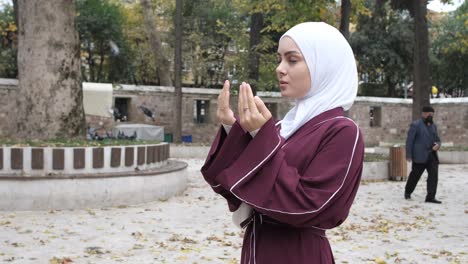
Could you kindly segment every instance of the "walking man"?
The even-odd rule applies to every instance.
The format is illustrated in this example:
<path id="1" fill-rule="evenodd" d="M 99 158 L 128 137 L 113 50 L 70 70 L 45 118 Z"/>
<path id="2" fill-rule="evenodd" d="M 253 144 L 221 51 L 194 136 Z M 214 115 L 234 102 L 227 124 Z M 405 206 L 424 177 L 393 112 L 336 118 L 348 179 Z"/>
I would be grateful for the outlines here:
<path id="1" fill-rule="evenodd" d="M 406 142 L 406 156 L 408 161 L 412 162 L 412 168 L 405 187 L 404 199 L 410 199 L 413 192 L 421 176 L 426 169 L 428 173 L 427 186 L 427 193 L 425 202 L 440 204 L 441 202 L 435 198 L 438 180 L 438 166 L 439 162 L 437 152 L 441 146 L 441 142 L 437 132 L 437 125 L 433 122 L 434 110 L 431 106 L 425 106 L 422 110 L 422 118 L 411 123 Z"/>

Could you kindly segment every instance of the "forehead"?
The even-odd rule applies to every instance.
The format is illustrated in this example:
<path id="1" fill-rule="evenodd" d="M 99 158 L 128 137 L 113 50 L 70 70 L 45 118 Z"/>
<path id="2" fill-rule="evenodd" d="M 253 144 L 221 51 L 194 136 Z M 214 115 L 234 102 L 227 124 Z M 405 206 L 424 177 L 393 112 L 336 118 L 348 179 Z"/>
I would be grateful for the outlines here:
<path id="1" fill-rule="evenodd" d="M 283 54 L 287 52 L 291 52 L 292 51 L 302 54 L 299 48 L 293 39 L 287 36 L 286 36 L 282 38 L 281 38 L 279 42 L 278 49 L 278 53 Z"/>

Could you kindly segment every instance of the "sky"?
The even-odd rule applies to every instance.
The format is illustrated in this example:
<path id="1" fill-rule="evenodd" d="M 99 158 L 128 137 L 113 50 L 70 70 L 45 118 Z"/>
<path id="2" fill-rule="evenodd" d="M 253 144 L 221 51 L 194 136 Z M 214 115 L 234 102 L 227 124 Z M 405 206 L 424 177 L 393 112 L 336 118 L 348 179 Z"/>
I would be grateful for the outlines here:
<path id="1" fill-rule="evenodd" d="M 447 12 L 452 11 L 459 7 L 465 0 L 452 0 L 452 4 L 449 5 L 443 4 L 439 1 L 437 0 L 432 0 L 434 1 L 429 1 L 428 8 L 428 9 L 439 12 Z"/>

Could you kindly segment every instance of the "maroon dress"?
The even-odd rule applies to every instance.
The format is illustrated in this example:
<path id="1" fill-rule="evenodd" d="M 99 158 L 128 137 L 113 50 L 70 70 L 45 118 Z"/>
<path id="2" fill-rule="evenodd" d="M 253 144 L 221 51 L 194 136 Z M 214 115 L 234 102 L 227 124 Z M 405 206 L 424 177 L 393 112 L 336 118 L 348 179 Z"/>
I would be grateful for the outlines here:
<path id="1" fill-rule="evenodd" d="M 363 165 L 364 147 L 362 135 L 358 127 L 351 119 L 344 117 L 342 108 L 336 108 L 316 116 L 304 125 L 294 134 L 286 140 L 279 135 L 280 127 L 271 119 L 260 129 L 254 139 L 236 122 L 227 135 L 222 127 L 216 137 L 201 172 L 214 191 L 226 198 L 230 211 L 235 211 L 243 201 L 254 208 L 254 214 L 242 224 L 246 227 L 241 258 L 241 264 L 305 264 L 334 263 L 333 255 L 325 231 L 340 225 L 347 217 L 359 185 Z"/>

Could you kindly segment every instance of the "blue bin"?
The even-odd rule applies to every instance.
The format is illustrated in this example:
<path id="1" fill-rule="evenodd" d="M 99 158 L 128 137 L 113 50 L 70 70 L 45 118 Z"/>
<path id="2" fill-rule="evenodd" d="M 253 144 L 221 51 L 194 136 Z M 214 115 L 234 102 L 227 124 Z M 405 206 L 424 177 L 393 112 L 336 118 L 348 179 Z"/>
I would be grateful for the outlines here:
<path id="1" fill-rule="evenodd" d="M 185 135 L 187 136 L 182 136 L 182 142 L 188 143 L 192 143 L 192 135 Z"/>

